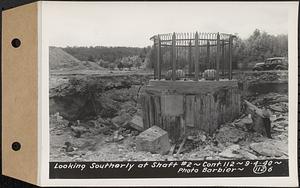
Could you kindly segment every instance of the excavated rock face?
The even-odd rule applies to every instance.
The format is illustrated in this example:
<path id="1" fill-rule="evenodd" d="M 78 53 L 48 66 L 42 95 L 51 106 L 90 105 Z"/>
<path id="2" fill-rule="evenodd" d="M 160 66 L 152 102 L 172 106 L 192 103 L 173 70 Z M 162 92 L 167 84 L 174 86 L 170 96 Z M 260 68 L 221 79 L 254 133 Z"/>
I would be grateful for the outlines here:
<path id="1" fill-rule="evenodd" d="M 148 81 L 147 76 L 139 75 L 130 75 L 131 76 L 98 77 L 94 76 L 84 77 L 79 76 L 66 78 L 59 78 L 50 80 L 50 114 L 60 113 L 63 118 L 69 121 L 84 120 L 94 119 L 98 116 L 105 118 L 113 118 L 118 115 L 121 109 L 127 113 L 135 113 L 135 111 L 132 107 L 136 106 L 137 98 L 140 87 Z"/>

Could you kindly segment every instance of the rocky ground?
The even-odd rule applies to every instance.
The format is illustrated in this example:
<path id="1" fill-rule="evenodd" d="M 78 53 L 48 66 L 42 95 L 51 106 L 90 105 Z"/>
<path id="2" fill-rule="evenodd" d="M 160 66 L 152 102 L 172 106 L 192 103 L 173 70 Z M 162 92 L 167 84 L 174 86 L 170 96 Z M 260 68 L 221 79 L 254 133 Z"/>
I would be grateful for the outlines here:
<path id="1" fill-rule="evenodd" d="M 268 138 L 248 129 L 252 122 L 251 118 L 246 113 L 232 122 L 220 126 L 216 133 L 209 135 L 201 131 L 195 132 L 187 138 L 180 152 L 176 155 L 180 143 L 175 147 L 174 152 L 165 155 L 157 154 L 141 151 L 137 151 L 135 139 L 141 132 L 133 127 L 130 122 L 132 118 L 141 116 L 138 94 L 142 86 L 147 83 L 147 78 L 143 76 L 121 77 L 112 79 L 106 78 L 77 79 L 63 78 L 52 78 L 50 84 L 50 161 L 114 161 L 185 160 L 208 160 L 231 159 L 264 159 L 273 158 L 284 159 L 288 158 L 288 98 L 287 94 L 272 93 L 257 94 L 254 96 L 247 96 L 248 100 L 260 108 L 264 107 L 270 110 L 271 114 L 271 132 L 272 138 Z M 92 82 L 96 83 L 95 85 L 87 84 Z M 91 95 L 90 91 L 95 91 Z"/>

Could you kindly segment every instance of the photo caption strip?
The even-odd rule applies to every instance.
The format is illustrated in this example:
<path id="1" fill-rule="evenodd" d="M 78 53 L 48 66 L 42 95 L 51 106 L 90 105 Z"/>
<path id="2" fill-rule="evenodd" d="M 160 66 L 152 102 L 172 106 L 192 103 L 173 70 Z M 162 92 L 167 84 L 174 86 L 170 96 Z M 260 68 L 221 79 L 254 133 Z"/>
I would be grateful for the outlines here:
<path id="1" fill-rule="evenodd" d="M 50 162 L 50 179 L 86 179 L 109 178 L 172 178 L 205 177 L 260 177 L 289 176 L 288 163 L 288 159 L 278 160 L 269 159 L 271 160 L 224 160 L 216 161 L 218 160 L 210 161 L 153 161 L 131 162 Z"/>

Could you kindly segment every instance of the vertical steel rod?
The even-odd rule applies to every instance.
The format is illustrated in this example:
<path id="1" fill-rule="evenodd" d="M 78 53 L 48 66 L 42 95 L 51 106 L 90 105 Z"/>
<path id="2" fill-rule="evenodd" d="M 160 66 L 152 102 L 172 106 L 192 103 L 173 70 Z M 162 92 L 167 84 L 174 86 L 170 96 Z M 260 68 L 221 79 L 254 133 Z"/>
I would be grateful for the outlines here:
<path id="1" fill-rule="evenodd" d="M 217 37 L 217 52 L 216 57 L 217 55 L 216 60 L 216 80 L 219 80 L 219 72 L 220 58 L 220 36 L 218 32 Z"/>
<path id="2" fill-rule="evenodd" d="M 212 68 L 210 64 L 210 43 L 211 42 L 207 41 L 207 64 L 209 68 Z"/>
<path id="3" fill-rule="evenodd" d="M 229 40 L 229 80 L 233 79 L 232 78 L 232 53 L 233 39 L 232 35 L 230 35 Z"/>
<path id="4" fill-rule="evenodd" d="M 199 37 L 198 36 L 198 32 L 196 32 L 195 37 L 195 81 L 198 81 L 199 79 L 199 45 L 198 41 Z"/>
<path id="5" fill-rule="evenodd" d="M 158 34 L 158 38 L 157 53 L 157 77 L 159 81 L 161 78 L 161 61 L 160 63 L 161 59 L 161 44 L 160 37 Z"/>
<path id="6" fill-rule="evenodd" d="M 222 76 L 224 76 L 225 72 L 225 42 L 226 41 L 222 40 L 222 58 L 221 63 L 222 67 L 221 65 L 222 69 Z"/>
<path id="7" fill-rule="evenodd" d="M 188 59 L 189 63 L 188 71 L 189 69 L 188 73 L 191 74 L 192 74 L 192 53 L 191 40 L 189 43 L 189 52 L 188 50 L 189 54 L 188 53 L 189 61 Z"/>
<path id="8" fill-rule="evenodd" d="M 154 80 L 158 79 L 157 78 L 157 63 L 153 63 L 154 74 L 153 77 L 154 75 Z M 154 48 L 154 52 L 156 52 L 156 57 L 158 55 L 157 52 L 157 44 L 156 39 L 154 39 L 154 43 L 153 48 Z"/>
<path id="9" fill-rule="evenodd" d="M 172 55 L 171 53 L 172 59 L 172 80 L 175 81 L 176 79 L 176 38 L 175 31 L 172 36 Z"/>

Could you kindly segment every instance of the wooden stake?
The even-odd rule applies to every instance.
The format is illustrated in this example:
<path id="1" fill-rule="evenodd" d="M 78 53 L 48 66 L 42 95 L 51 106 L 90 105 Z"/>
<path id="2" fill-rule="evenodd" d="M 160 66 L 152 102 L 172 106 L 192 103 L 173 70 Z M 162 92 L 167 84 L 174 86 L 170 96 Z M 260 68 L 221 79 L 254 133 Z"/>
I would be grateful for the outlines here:
<path id="1" fill-rule="evenodd" d="M 168 155 L 172 155 L 176 146 L 176 144 L 173 144 L 171 147 L 170 151 L 169 151 Z"/>
<path id="2" fill-rule="evenodd" d="M 186 141 L 186 137 L 184 137 L 183 141 L 182 141 L 176 154 L 177 157 L 180 153 Z"/>

